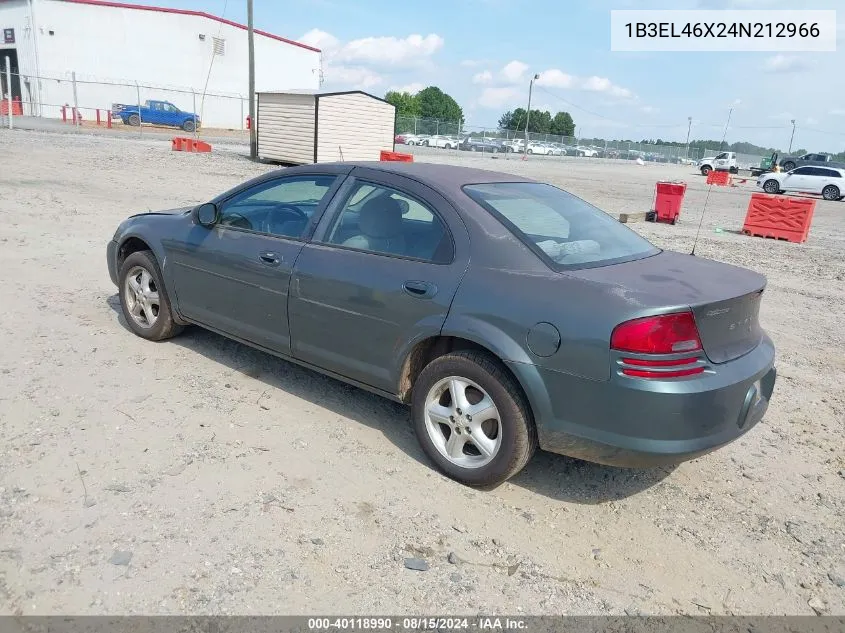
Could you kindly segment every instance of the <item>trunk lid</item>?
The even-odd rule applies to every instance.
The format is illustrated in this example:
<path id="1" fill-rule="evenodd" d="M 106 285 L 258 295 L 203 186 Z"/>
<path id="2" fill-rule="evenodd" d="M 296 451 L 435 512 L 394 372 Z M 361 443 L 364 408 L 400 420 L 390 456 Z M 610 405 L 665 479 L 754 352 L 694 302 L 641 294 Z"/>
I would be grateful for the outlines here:
<path id="1" fill-rule="evenodd" d="M 766 277 L 753 271 L 703 258 L 669 251 L 665 251 L 654 256 L 630 262 L 565 273 L 587 281 L 614 286 L 632 307 L 632 318 L 654 314 L 656 310 L 689 307 L 693 312 L 705 353 L 713 363 L 724 363 L 739 357 L 754 349 L 760 342 L 763 334 L 758 317 L 762 294 L 766 285 Z"/>

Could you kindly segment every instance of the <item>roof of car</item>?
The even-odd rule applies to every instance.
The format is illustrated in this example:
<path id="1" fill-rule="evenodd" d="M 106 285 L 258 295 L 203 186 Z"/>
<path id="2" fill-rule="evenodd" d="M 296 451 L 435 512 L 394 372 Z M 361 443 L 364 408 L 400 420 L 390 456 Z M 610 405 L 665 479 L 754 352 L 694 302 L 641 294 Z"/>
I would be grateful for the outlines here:
<path id="1" fill-rule="evenodd" d="M 537 182 L 533 180 L 512 174 L 474 168 L 443 164 L 394 162 L 390 161 L 377 162 L 351 162 L 342 164 L 350 166 L 359 167 L 394 173 L 408 177 L 438 189 L 460 189 L 463 185 L 499 182 Z"/>

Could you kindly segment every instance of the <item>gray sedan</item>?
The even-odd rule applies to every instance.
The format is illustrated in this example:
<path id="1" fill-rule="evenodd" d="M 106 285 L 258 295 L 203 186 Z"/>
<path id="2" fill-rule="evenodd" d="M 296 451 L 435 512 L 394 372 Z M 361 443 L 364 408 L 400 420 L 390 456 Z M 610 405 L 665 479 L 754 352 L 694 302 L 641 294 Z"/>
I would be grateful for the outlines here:
<path id="1" fill-rule="evenodd" d="M 150 341 L 170 338 L 187 325 L 197 325 L 410 406 L 415 431 L 427 455 L 444 473 L 468 485 L 487 486 L 501 483 L 522 469 L 537 448 L 605 464 L 636 467 L 679 462 L 714 450 L 747 432 L 762 419 L 775 386 L 774 346 L 757 321 L 766 278 L 752 271 L 693 256 L 661 250 L 592 205 L 556 187 L 510 175 L 458 167 L 408 163 L 344 163 L 300 166 L 262 175 L 196 207 L 131 216 L 119 226 L 107 249 L 107 262 L 129 328 Z"/>

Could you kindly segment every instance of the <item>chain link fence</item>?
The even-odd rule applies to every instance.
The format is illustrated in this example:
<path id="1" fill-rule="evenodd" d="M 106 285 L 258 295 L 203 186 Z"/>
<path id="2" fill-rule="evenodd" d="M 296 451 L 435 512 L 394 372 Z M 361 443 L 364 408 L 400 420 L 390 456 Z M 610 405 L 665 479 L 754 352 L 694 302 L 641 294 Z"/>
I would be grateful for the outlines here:
<path id="1" fill-rule="evenodd" d="M 195 88 L 158 85 L 133 81 L 100 79 L 74 72 L 56 76 L 37 76 L 12 73 L 9 82 L 0 68 L 0 87 L 5 102 L 8 98 L 10 82 L 14 116 L 32 117 L 79 127 L 101 127 L 140 133 L 150 128 L 177 129 L 196 136 L 213 131 L 215 135 L 230 135 L 246 138 L 248 134 L 248 96 L 234 93 L 214 93 Z M 2 110 L 3 115 L 7 115 L 8 106 Z"/>
<path id="2" fill-rule="evenodd" d="M 714 156 L 729 149 L 716 150 L 682 144 L 656 144 L 606 138 L 566 136 L 544 133 L 529 132 L 529 153 L 543 155 L 601 158 L 682 164 L 696 163 L 703 158 Z M 493 128 L 442 120 L 399 116 L 397 120 L 396 133 L 403 138 L 397 140 L 408 144 L 459 150 L 521 152 L 525 151 L 525 131 Z M 763 155 L 737 154 L 737 162 L 740 170 L 758 166 L 763 159 Z"/>

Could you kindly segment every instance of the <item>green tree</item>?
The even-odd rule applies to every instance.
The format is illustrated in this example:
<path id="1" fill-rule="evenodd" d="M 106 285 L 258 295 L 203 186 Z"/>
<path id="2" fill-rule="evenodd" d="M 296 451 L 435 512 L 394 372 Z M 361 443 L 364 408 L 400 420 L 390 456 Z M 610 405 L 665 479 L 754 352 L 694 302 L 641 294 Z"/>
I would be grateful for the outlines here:
<path id="1" fill-rule="evenodd" d="M 567 112 L 558 112 L 551 121 L 551 128 L 550 130 L 552 134 L 568 137 L 574 136 L 575 130 L 575 124 L 571 115 Z"/>
<path id="2" fill-rule="evenodd" d="M 464 120 L 462 108 L 458 104 L 452 97 L 435 86 L 430 86 L 420 91 L 415 97 L 419 105 L 419 116 L 425 119 L 435 119 L 446 122 L 463 122 Z"/>
<path id="3" fill-rule="evenodd" d="M 420 107 L 417 95 L 413 95 L 407 92 L 388 91 L 385 96 L 385 100 L 395 106 L 397 116 L 402 117 L 413 117 L 420 116 Z"/>

